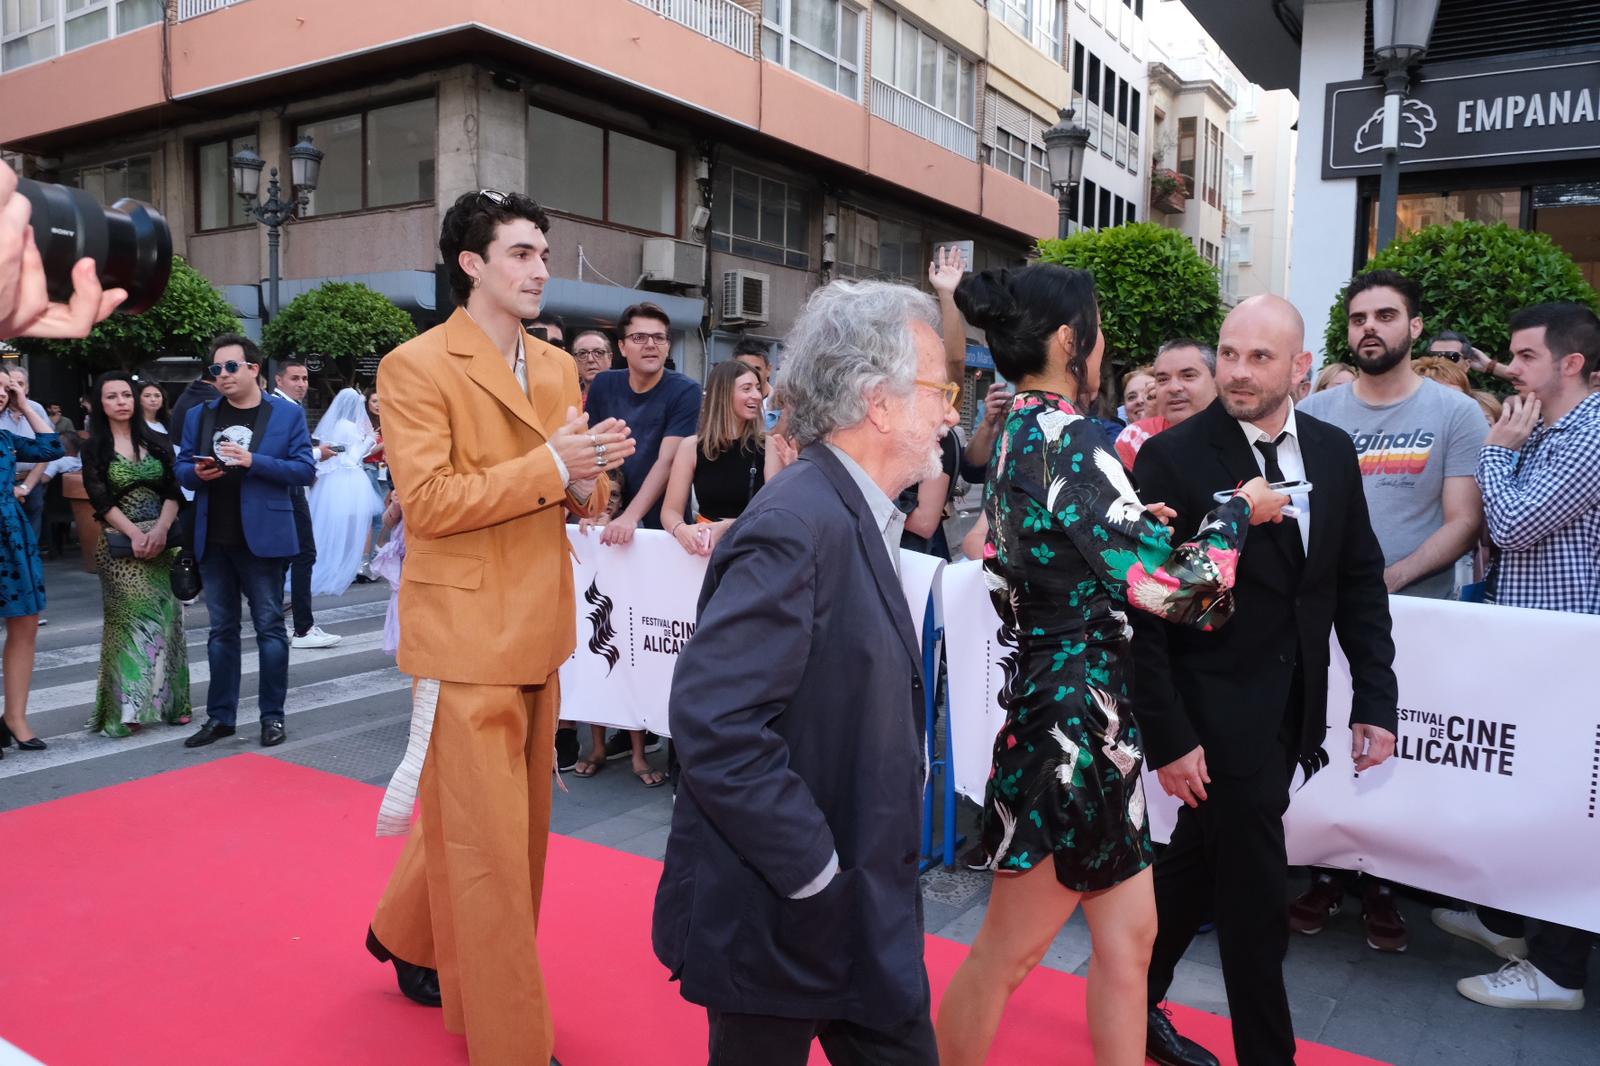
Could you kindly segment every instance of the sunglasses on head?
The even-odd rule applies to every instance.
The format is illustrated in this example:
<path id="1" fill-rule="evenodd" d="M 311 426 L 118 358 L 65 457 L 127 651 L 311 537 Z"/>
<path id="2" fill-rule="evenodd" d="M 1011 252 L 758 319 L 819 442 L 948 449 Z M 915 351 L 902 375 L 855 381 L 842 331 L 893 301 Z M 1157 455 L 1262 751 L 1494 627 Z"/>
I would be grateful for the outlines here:
<path id="1" fill-rule="evenodd" d="M 206 375 L 213 379 L 219 378 L 223 373 L 234 374 L 251 364 L 234 360 L 230 360 L 223 363 L 206 366 Z"/>
<path id="2" fill-rule="evenodd" d="M 493 205 L 500 207 L 505 207 L 509 200 L 509 195 L 500 191 L 489 189 L 483 189 L 478 192 L 479 198 Z"/>
<path id="3" fill-rule="evenodd" d="M 1440 350 L 1429 350 L 1426 354 L 1430 357 L 1434 357 L 1446 359 L 1452 362 L 1459 362 L 1463 357 L 1462 353 L 1456 351 Z"/>

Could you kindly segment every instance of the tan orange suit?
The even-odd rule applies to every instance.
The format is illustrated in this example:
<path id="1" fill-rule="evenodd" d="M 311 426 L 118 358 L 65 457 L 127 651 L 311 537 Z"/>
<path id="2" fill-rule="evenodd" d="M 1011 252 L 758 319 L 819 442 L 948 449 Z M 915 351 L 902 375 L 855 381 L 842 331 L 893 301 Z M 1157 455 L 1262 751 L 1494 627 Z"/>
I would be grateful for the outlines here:
<path id="1" fill-rule="evenodd" d="M 478 1066 L 548 1063 L 555 1037 L 537 953 L 536 931 L 549 826 L 554 733 L 560 703 L 557 671 L 575 646 L 575 605 L 566 514 L 597 515 L 606 503 L 606 478 L 586 503 L 569 496 L 547 441 L 581 400 L 572 357 L 524 334 L 528 387 L 525 393 L 504 358 L 463 309 L 444 322 L 385 356 L 379 370 L 387 457 L 403 507 L 408 547 L 401 584 L 399 667 L 424 684 L 439 682 L 432 735 L 417 791 L 420 814 L 374 918 L 374 932 L 396 957 L 439 970 L 446 1029 L 466 1035 L 471 1061 Z"/>

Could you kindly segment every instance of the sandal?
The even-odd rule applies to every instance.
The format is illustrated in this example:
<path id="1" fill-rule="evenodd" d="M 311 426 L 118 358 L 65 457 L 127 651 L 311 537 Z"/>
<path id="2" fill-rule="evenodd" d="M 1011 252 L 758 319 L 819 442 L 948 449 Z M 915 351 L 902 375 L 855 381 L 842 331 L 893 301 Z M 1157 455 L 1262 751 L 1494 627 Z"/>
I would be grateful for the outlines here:
<path id="1" fill-rule="evenodd" d="M 666 775 L 651 768 L 633 771 L 646 788 L 655 788 L 664 785 L 667 781 Z"/>
<path id="2" fill-rule="evenodd" d="M 595 776 L 606 768 L 607 764 L 603 752 L 598 759 L 592 756 L 590 758 L 578 760 L 572 771 L 575 777 L 588 778 Z"/>

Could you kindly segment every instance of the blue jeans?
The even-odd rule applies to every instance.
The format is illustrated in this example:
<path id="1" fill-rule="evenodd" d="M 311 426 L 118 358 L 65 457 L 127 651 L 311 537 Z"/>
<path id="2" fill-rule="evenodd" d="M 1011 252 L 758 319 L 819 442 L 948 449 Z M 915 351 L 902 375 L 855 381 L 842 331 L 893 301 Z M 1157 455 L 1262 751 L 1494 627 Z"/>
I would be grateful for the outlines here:
<path id="1" fill-rule="evenodd" d="M 241 671 L 241 594 L 248 601 L 258 644 L 259 664 L 259 710 L 261 720 L 282 719 L 287 686 L 289 650 L 282 608 L 285 559 L 256 557 L 245 547 L 231 548 L 208 544 L 200 564 L 210 622 L 208 653 L 210 672 L 207 713 L 212 720 L 231 726 L 236 723 Z"/>

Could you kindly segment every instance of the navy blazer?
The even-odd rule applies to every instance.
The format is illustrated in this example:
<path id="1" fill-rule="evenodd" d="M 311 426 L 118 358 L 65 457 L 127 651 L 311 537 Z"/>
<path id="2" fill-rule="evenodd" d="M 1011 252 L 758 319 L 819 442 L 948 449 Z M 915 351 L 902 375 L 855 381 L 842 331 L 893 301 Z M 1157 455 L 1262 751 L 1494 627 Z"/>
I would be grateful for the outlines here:
<path id="1" fill-rule="evenodd" d="M 688 1000 L 717 1010 L 809 1019 L 842 1019 L 888 1028 L 927 1008 L 918 861 L 924 776 L 922 659 L 903 591 L 863 495 L 835 454 L 816 444 L 761 491 L 713 553 L 700 598 L 697 628 L 676 665 L 668 711 L 681 765 L 681 777 L 654 914 L 653 946 Z M 805 899 L 788 898 L 816 879 L 836 851 L 841 872 L 821 892 Z"/>
<path id="2" fill-rule="evenodd" d="M 292 558 L 300 552 L 294 517 L 293 489 L 311 484 L 316 473 L 304 410 L 292 403 L 263 393 L 262 402 L 270 408 L 266 429 L 251 442 L 252 463 L 242 480 L 240 495 L 242 526 L 250 553 L 261 558 Z M 177 478 L 182 485 L 195 491 L 194 550 L 203 559 L 206 548 L 211 483 L 200 480 L 195 470 L 195 457 L 215 455 L 212 441 L 198 442 L 199 424 L 207 411 L 217 411 L 222 398 L 192 407 L 185 418 L 176 466 Z"/>

